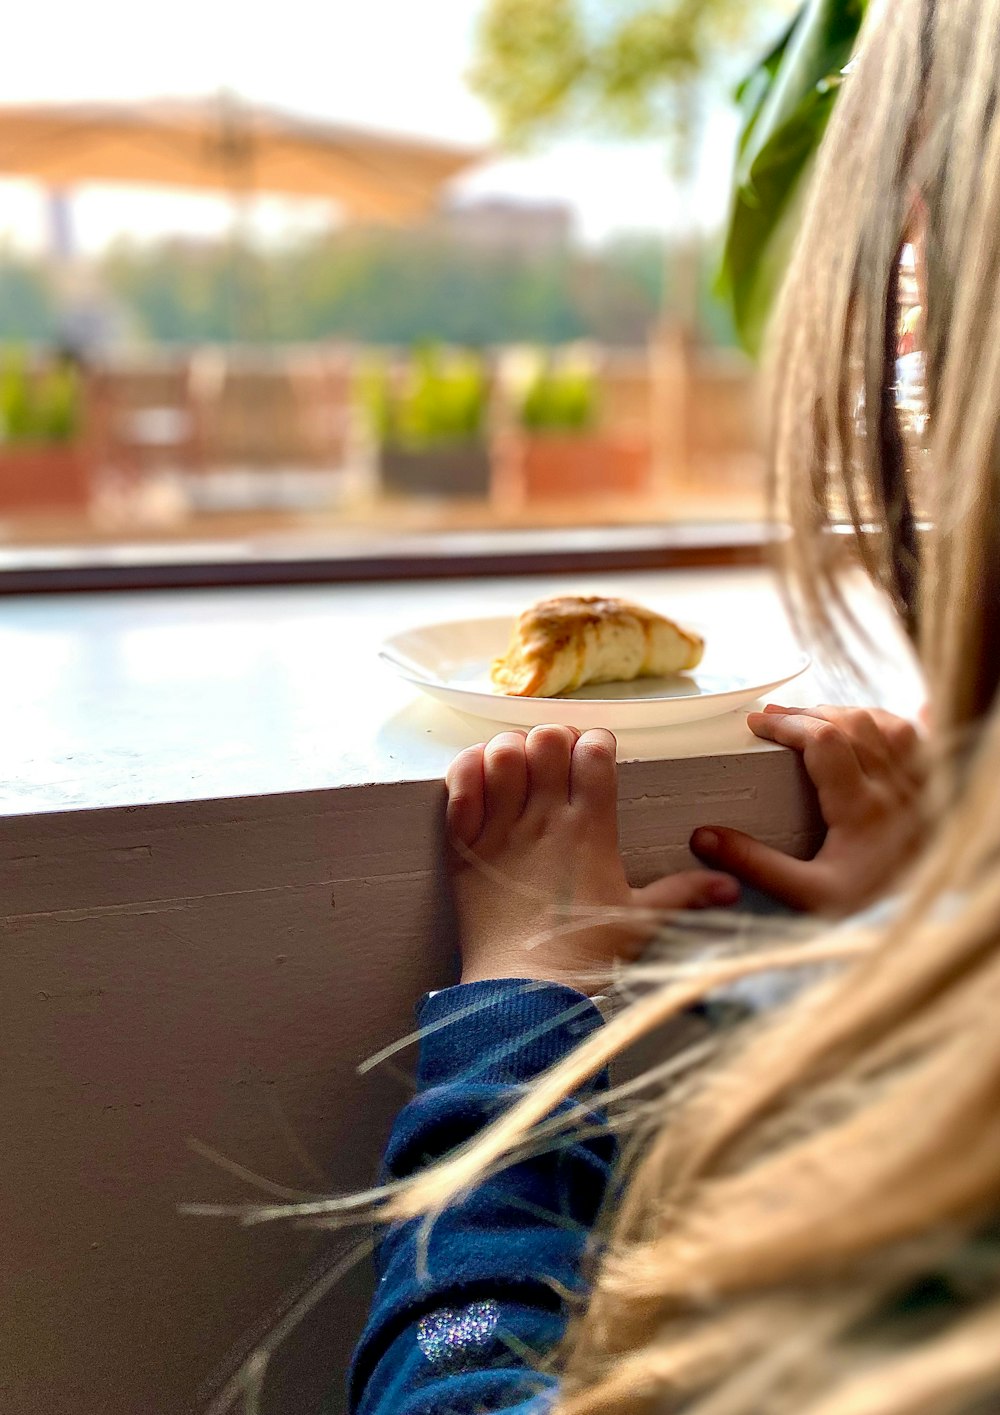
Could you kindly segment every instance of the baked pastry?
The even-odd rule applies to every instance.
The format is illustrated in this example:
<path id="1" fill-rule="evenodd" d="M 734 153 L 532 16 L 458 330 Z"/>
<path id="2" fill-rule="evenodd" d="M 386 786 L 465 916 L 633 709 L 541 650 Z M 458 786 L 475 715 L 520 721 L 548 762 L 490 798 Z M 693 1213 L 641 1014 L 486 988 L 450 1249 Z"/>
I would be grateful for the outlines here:
<path id="1" fill-rule="evenodd" d="M 696 667 L 702 658 L 704 643 L 700 637 L 660 615 L 622 599 L 566 596 L 541 601 L 518 617 L 506 656 L 494 660 L 490 675 L 496 691 L 512 696 L 553 697 L 591 683 L 603 683 L 672 675 Z"/>

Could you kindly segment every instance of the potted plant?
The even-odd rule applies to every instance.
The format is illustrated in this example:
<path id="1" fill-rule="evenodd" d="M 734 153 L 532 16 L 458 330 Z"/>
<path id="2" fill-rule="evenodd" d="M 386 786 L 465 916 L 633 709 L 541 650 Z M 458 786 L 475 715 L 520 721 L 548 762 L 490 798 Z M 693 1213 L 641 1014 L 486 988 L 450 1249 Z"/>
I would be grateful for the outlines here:
<path id="1" fill-rule="evenodd" d="M 79 375 L 73 363 L 61 358 L 44 367 L 32 370 L 22 352 L 9 351 L 0 363 L 0 513 L 28 512 L 87 508 L 91 493 L 91 463 L 82 439 L 82 395 Z"/>
<path id="2" fill-rule="evenodd" d="M 377 445 L 381 488 L 392 494 L 449 498 L 484 498 L 490 489 L 490 458 L 487 437 L 489 382 L 483 360 L 471 352 L 445 351 L 430 345 L 417 349 L 404 368 L 392 370 L 383 362 L 371 362 L 362 371 L 360 393 L 370 432 Z"/>
<path id="3" fill-rule="evenodd" d="M 505 441 L 503 481 L 509 502 L 632 494 L 646 490 L 650 472 L 649 439 L 630 435 L 605 427 L 601 418 L 598 369 L 587 351 L 571 348 L 558 357 L 548 354 L 515 355 L 507 364 L 507 388 L 515 425 Z"/>

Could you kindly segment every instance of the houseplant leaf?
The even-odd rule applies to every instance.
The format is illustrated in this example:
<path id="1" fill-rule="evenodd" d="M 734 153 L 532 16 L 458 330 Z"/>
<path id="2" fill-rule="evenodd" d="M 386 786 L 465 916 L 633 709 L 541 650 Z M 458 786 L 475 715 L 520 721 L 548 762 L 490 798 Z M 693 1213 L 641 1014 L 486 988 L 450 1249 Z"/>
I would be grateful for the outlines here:
<path id="1" fill-rule="evenodd" d="M 808 0 L 792 25 L 736 92 L 745 117 L 737 154 L 732 205 L 719 284 L 720 292 L 728 297 L 742 343 L 752 354 L 758 351 L 795 234 L 804 184 L 825 131 L 867 7 L 867 0 Z"/>

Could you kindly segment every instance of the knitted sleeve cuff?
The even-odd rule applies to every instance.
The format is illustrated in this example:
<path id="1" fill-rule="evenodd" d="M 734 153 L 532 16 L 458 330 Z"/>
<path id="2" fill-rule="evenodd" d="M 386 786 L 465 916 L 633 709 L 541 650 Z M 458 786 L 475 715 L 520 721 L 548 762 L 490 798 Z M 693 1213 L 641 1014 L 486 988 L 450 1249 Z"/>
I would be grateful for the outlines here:
<path id="1" fill-rule="evenodd" d="M 417 1018 L 422 1034 L 417 1080 L 421 1089 L 457 1081 L 493 1084 L 516 1084 L 529 1081 L 562 1059 L 604 1023 L 601 1014 L 590 998 L 567 986 L 520 979 L 501 979 L 458 985 L 427 995 L 418 1007 Z"/>

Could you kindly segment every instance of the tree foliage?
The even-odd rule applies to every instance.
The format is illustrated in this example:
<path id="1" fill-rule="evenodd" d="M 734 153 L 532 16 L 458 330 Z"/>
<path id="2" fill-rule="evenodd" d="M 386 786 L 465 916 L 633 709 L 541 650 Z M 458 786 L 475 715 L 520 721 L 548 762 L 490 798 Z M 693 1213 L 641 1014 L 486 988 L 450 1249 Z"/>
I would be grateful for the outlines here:
<path id="1" fill-rule="evenodd" d="M 641 346 L 664 305 L 673 299 L 662 240 L 652 237 L 621 238 L 597 250 L 558 248 L 535 253 L 472 247 L 435 231 L 348 230 L 287 249 L 258 252 L 251 263 L 233 265 L 233 252 L 225 245 L 166 242 L 151 246 L 122 245 L 102 258 L 97 278 L 119 326 L 152 343 L 228 342 L 233 339 L 270 343 L 341 339 L 368 344 L 404 345 L 429 340 L 480 347 L 519 342 L 554 344 L 589 338 L 614 346 Z M 58 305 L 41 263 L 4 261 L 0 255 L 0 340 L 51 343 L 59 337 Z M 732 326 L 710 289 L 711 275 L 706 261 L 700 292 L 701 327 L 711 342 L 732 342 Z M 241 303 L 234 321 L 233 299 Z"/>
<path id="2" fill-rule="evenodd" d="M 864 0 L 599 0 L 488 0 L 481 27 L 479 59 L 470 79 L 493 110 L 504 140 L 518 147 L 566 132 L 611 131 L 679 138 L 676 148 L 681 168 L 692 166 L 688 122 L 696 95 L 708 76 L 719 76 L 721 58 L 761 34 L 764 24 L 779 14 L 797 12 L 779 40 L 736 92 L 745 122 L 737 157 L 732 208 L 719 291 L 730 305 L 742 343 L 756 352 L 795 236 L 799 199 L 835 102 L 841 74 L 853 47 L 867 5 Z"/>
<path id="3" fill-rule="evenodd" d="M 36 264 L 8 250 L 0 250 L 0 337 L 14 341 L 29 339 L 54 340 L 57 334 L 57 317 L 54 296 L 44 273 Z"/>
<path id="4" fill-rule="evenodd" d="M 789 8 L 782 0 L 620 0 L 608 4 L 591 0 L 488 0 L 480 25 L 478 57 L 469 79 L 493 111 L 505 142 L 518 147 L 563 131 L 613 131 L 631 135 L 682 132 L 693 89 L 717 64 L 720 52 L 757 31 L 766 13 Z"/>

